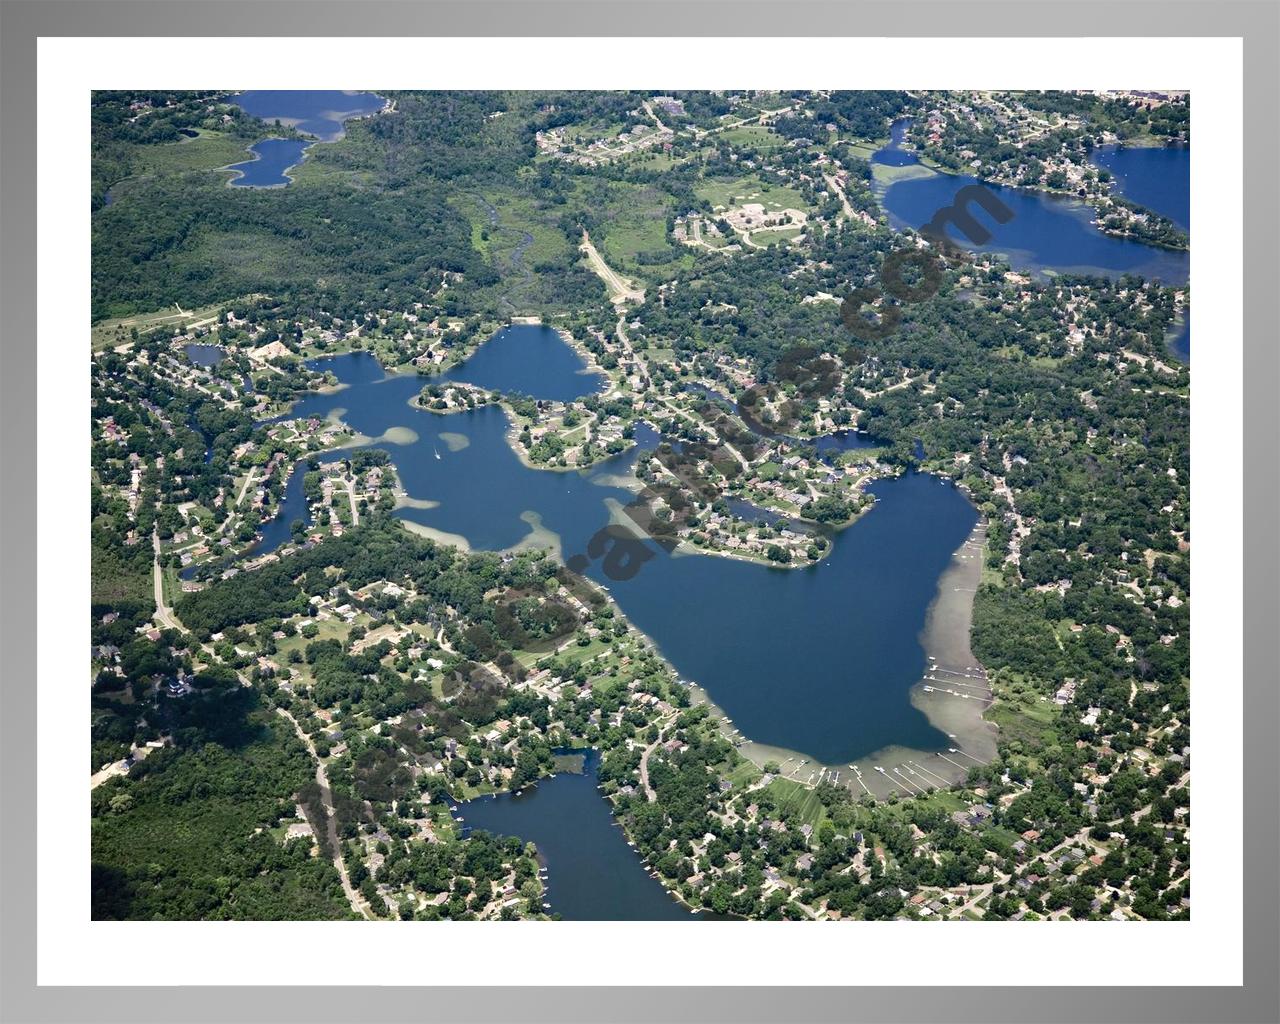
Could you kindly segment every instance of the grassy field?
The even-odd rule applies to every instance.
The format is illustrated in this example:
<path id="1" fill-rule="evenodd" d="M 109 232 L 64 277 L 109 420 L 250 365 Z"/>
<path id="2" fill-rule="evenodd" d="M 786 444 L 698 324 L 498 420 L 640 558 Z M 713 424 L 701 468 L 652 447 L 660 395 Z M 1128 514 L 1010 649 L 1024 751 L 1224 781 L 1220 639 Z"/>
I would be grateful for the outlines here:
<path id="1" fill-rule="evenodd" d="M 825 809 L 818 797 L 815 790 L 788 779 L 778 777 L 765 790 L 775 799 L 779 814 L 793 814 L 803 823 L 809 824 L 816 829 L 825 815 Z"/>
<path id="2" fill-rule="evenodd" d="M 136 328 L 140 335 L 158 327 L 185 328 L 200 321 L 218 317 L 222 305 L 213 305 L 191 310 L 180 310 L 174 307 L 152 313 L 102 321 L 91 328 L 91 344 L 94 352 L 127 343 L 131 340 L 131 331 Z"/>
<path id="3" fill-rule="evenodd" d="M 580 189 L 576 199 L 597 213 L 599 225 L 592 233 L 593 240 L 607 263 L 625 275 L 643 280 L 668 277 L 692 265 L 695 255 L 684 247 L 671 242 L 667 235 L 667 220 L 674 212 L 674 200 L 669 194 L 653 186 L 611 182 L 606 188 L 593 187 Z"/>
<path id="4" fill-rule="evenodd" d="M 568 241 L 557 225 L 559 210 L 540 210 L 535 198 L 513 191 L 499 191 L 490 189 L 481 194 L 460 194 L 450 199 L 450 203 L 467 219 L 471 227 L 472 245 L 491 262 L 500 267 L 508 264 L 519 248 L 524 263 L 528 266 L 542 262 L 564 262 L 570 250 Z M 489 212 L 482 199 L 497 210 L 498 224 L 492 225 Z M 525 235 L 532 236 L 532 241 L 526 241 Z"/>
<path id="5" fill-rule="evenodd" d="M 351 627 L 345 621 L 331 619 L 317 621 L 318 632 L 316 636 L 311 638 L 304 637 L 300 634 L 277 641 L 277 658 L 283 662 L 293 650 L 304 651 L 307 644 L 317 640 L 337 639 L 345 643 Z M 301 671 L 306 672 L 305 666 L 297 666 Z"/>
<path id="6" fill-rule="evenodd" d="M 1001 696 L 986 712 L 986 718 L 999 728 L 1002 739 L 1009 742 L 1018 740 L 1028 749 L 1038 749 L 1042 744 L 1042 735 L 1050 726 L 1059 713 L 1058 706 L 1048 701 L 1042 701 L 1033 692 L 1021 698 Z"/>
<path id="7" fill-rule="evenodd" d="M 110 190 L 113 203 L 127 202 L 132 189 L 148 179 L 162 175 L 177 175 L 192 172 L 213 172 L 228 165 L 249 159 L 248 142 L 216 131 L 201 130 L 198 137 L 178 142 L 139 146 L 133 150 L 133 174 L 113 184 Z"/>
<path id="8" fill-rule="evenodd" d="M 880 808 L 888 813 L 905 820 L 914 813 L 915 808 L 925 807 L 931 810 L 938 810 L 947 814 L 966 809 L 969 803 L 957 794 L 947 790 L 937 790 L 928 795 L 916 798 L 910 807 L 904 803 L 881 803 Z"/>
<path id="9" fill-rule="evenodd" d="M 852 152 L 856 156 L 869 161 L 876 151 L 883 147 L 888 141 L 888 139 L 877 141 L 869 141 L 861 140 L 850 143 L 849 147 Z"/>
<path id="10" fill-rule="evenodd" d="M 745 758 L 741 758 L 734 764 L 733 769 L 723 776 L 732 784 L 732 793 L 740 792 L 760 778 L 762 774 L 761 770 L 754 764 Z"/>
<path id="11" fill-rule="evenodd" d="M 787 141 L 771 129 L 761 125 L 747 125 L 724 130 L 718 137 L 736 147 L 747 147 L 766 152 L 786 146 Z"/>
<path id="12" fill-rule="evenodd" d="M 798 191 L 787 187 L 767 184 L 754 175 L 735 179 L 708 179 L 695 186 L 694 193 L 714 206 L 728 208 L 750 202 L 760 204 L 769 212 L 788 208 L 808 211 L 809 206 Z"/>
<path id="13" fill-rule="evenodd" d="M 925 166 L 918 164 L 899 166 L 891 166 L 883 164 L 872 164 L 873 183 L 878 187 L 885 188 L 900 181 L 932 177 L 936 172 Z"/>
<path id="14" fill-rule="evenodd" d="M 785 243 L 801 235 L 804 229 L 799 227 L 786 228 L 772 229 L 751 232 L 750 239 L 755 245 L 763 247 Z"/>
<path id="15" fill-rule="evenodd" d="M 140 147 L 136 150 L 140 173 L 172 173 L 188 171 L 211 170 L 249 159 L 248 142 L 224 134 L 212 131 L 201 131 L 198 137 L 187 141 Z"/>

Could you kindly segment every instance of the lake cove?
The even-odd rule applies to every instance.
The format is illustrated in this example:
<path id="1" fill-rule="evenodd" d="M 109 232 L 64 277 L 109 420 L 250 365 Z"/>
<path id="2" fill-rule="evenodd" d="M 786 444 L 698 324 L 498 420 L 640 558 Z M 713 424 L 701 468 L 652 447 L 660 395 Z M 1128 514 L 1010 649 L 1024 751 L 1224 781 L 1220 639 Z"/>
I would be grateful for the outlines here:
<path id="1" fill-rule="evenodd" d="M 226 357 L 224 349 L 218 345 L 195 343 L 190 343 L 183 346 L 183 352 L 192 364 L 205 368 L 214 368 Z"/>
<path id="2" fill-rule="evenodd" d="M 1057 273 L 1092 274 L 1114 278 L 1131 273 L 1173 285 L 1188 281 L 1189 255 L 1185 252 L 1175 252 L 1103 233 L 1092 223 L 1096 215 L 1093 208 L 1077 200 L 1044 192 L 980 182 L 972 176 L 946 173 L 926 167 L 914 153 L 901 148 L 907 125 L 900 121 L 893 125 L 890 142 L 872 157 L 874 184 L 893 227 L 919 230 L 941 210 L 952 205 L 958 192 L 967 185 L 982 184 L 1014 213 L 1008 223 L 998 224 L 974 204 L 975 215 L 993 234 L 986 244 L 976 244 L 952 231 L 952 237 L 966 249 L 1003 255 L 1015 269 L 1043 275 Z M 1126 163 L 1126 188 L 1137 190 L 1130 198 L 1149 189 L 1151 178 L 1162 173 L 1157 163 Z"/>
<path id="3" fill-rule="evenodd" d="M 546 871 L 545 902 L 549 903 L 548 912 L 567 920 L 689 920 L 712 915 L 696 915 L 674 899 L 657 879 L 653 878 L 613 817 L 610 806 L 598 791 L 599 753 L 591 749 L 572 752 L 583 756 L 582 772 L 562 771 L 521 792 L 482 797 L 460 804 L 456 813 L 467 831 L 478 829 L 535 843 Z"/>
<path id="4" fill-rule="evenodd" d="M 291 180 L 286 172 L 303 160 L 307 150 L 315 141 L 330 142 L 342 137 L 347 119 L 373 114 L 387 106 L 385 101 L 374 93 L 337 91 L 249 90 L 230 98 L 243 110 L 266 121 L 291 126 L 313 137 L 307 140 L 268 138 L 251 145 L 252 159 L 227 167 L 236 174 L 228 184 L 238 187 L 274 188 L 288 185 Z"/>
<path id="5" fill-rule="evenodd" d="M 1116 191 L 1126 198 L 1165 216 L 1185 231 L 1190 226 L 1190 146 L 1160 146 L 1152 147 L 1111 145 L 1097 148 L 1090 157 L 1094 164 L 1111 172 L 1114 177 Z"/>
<path id="6" fill-rule="evenodd" d="M 553 328 L 542 325 L 517 324 L 501 329 L 463 363 L 431 379 L 435 381 L 466 382 L 483 388 L 508 394 L 527 394 L 537 399 L 567 401 L 590 394 L 603 392 L 607 386 L 607 378 L 589 372 L 584 361 Z"/>
<path id="7" fill-rule="evenodd" d="M 291 181 L 286 172 L 301 162 L 307 149 L 312 143 L 305 140 L 277 139 L 267 139 L 250 146 L 253 159 L 227 167 L 236 175 L 229 183 L 236 187 L 275 188 L 288 185 Z"/>
<path id="8" fill-rule="evenodd" d="M 949 741 L 912 702 L 911 691 L 923 679 L 926 663 L 920 636 L 941 575 L 976 523 L 978 514 L 960 491 L 936 476 L 913 474 L 873 484 L 877 506 L 835 538 L 832 553 L 815 567 L 779 570 L 736 559 L 650 548 L 653 556 L 630 581 L 611 580 L 594 561 L 585 574 L 608 588 L 624 612 L 650 638 L 684 678 L 698 684 L 749 740 L 829 765 L 843 765 L 891 746 L 936 752 Z M 504 550 L 523 544 L 549 547 L 563 558 L 587 551 L 588 542 L 634 494 L 620 483 L 632 476 L 636 452 L 624 453 L 585 471 L 557 472 L 528 468 L 508 444 L 508 416 L 497 405 L 442 416 L 410 405 L 424 383 L 418 376 L 386 376 L 369 353 L 353 353 L 310 364 L 333 372 L 344 388 L 302 398 L 290 416 L 339 417 L 369 443 L 386 448 L 395 463 L 406 498 L 395 514 L 427 535 L 461 540 L 474 549 Z M 536 398 L 587 394 L 599 383 L 583 373 L 583 361 L 554 332 L 538 333 L 511 328 L 486 344 L 560 345 L 560 356 L 530 361 L 517 389 Z M 481 383 L 499 370 L 476 356 L 449 372 L 452 379 Z M 303 511 L 291 479 L 278 520 L 281 543 Z M 657 443 L 653 431 L 636 431 L 647 448 Z M 398 445 L 400 435 L 417 439 Z"/>

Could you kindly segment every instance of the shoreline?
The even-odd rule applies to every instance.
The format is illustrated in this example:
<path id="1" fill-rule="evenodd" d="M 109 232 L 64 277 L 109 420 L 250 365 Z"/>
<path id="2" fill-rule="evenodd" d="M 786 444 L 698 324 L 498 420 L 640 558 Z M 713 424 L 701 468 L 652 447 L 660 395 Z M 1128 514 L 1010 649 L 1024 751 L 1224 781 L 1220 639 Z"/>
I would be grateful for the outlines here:
<path id="1" fill-rule="evenodd" d="M 979 693 L 985 671 L 969 649 L 974 595 L 980 578 L 987 525 L 980 519 L 939 577 L 935 597 L 927 609 L 925 624 L 919 635 L 925 656 L 925 671 L 909 692 L 910 701 L 965 754 L 942 753 L 892 744 L 846 764 L 823 764 L 801 751 L 754 741 L 739 733 L 727 715 L 701 686 L 690 682 L 691 693 L 707 704 L 741 755 L 761 769 L 767 761 L 777 761 L 784 769 L 779 776 L 809 787 L 839 773 L 838 782 L 856 795 L 882 799 L 895 792 L 901 797 L 913 795 L 912 786 L 946 788 L 962 783 L 973 764 L 990 761 L 996 754 L 997 727 L 984 718 L 992 699 Z"/>
<path id="2" fill-rule="evenodd" d="M 1041 185 L 1026 185 L 984 176 L 980 171 L 953 169 L 942 165 L 915 149 L 901 151 L 917 156 L 917 164 L 900 165 L 872 164 L 872 191 L 885 214 L 891 216 L 884 203 L 890 188 L 903 181 L 926 178 L 933 174 L 971 178 L 984 187 L 1000 188 L 1052 198 L 1092 211 L 1094 215 L 1089 222 L 1099 233 L 1107 237 L 1133 242 L 1160 251 L 1176 253 L 1190 253 L 1189 244 L 1176 246 L 1129 232 L 1110 229 L 1103 224 L 1104 211 L 1114 206 L 1117 197 L 1132 205 L 1140 213 L 1166 221 L 1181 230 L 1171 219 L 1150 208 L 1125 197 L 1119 191 L 1100 196 L 1081 196 L 1069 190 L 1055 189 Z M 1135 146 L 1132 148 L 1177 148 L 1160 146 Z M 999 250 L 986 250 L 999 256 Z M 1116 148 L 1126 148 L 1122 143 Z"/>
<path id="3" fill-rule="evenodd" d="M 910 703 L 957 746 L 945 752 L 889 745 L 847 764 L 822 764 L 800 751 L 755 741 L 739 732 L 724 709 L 695 681 L 684 681 L 695 701 L 704 703 L 739 753 L 758 767 L 775 760 L 784 768 L 780 776 L 809 787 L 828 778 L 850 789 L 855 795 L 883 799 L 893 793 L 906 797 L 928 787 L 947 788 L 963 782 L 971 765 L 989 761 L 995 755 L 997 728 L 983 717 L 992 700 L 985 682 L 985 671 L 969 650 L 974 595 L 980 578 L 987 523 L 980 518 L 939 577 L 919 638 L 925 657 L 924 672 L 908 691 Z M 539 548 L 564 565 L 562 538 L 544 526 L 538 512 L 527 510 L 519 517 L 530 526 L 529 533 L 502 553 Z M 762 568 L 803 569 L 821 564 L 834 545 L 816 562 L 774 564 L 727 549 L 703 548 L 681 538 L 671 557 L 704 556 L 736 559 Z M 530 463 L 520 445 L 513 443 L 518 430 L 517 418 L 499 394 L 497 403 L 508 420 L 507 443 L 527 469 L 557 472 L 586 472 L 590 467 L 550 467 Z M 473 549 L 467 538 L 396 515 L 410 532 L 470 553 Z M 606 500 L 609 523 L 623 526 L 640 539 L 652 540 L 626 513 L 618 501 Z M 638 494 L 643 488 L 632 467 L 627 473 L 612 476 L 611 483 Z M 433 507 L 436 503 L 398 492 L 395 509 Z M 678 679 L 679 673 L 664 656 L 658 643 L 627 620 Z M 416 394 L 406 402 L 413 408 L 443 416 L 472 409 L 431 410 L 421 407 Z M 833 530 L 837 534 L 858 522 L 868 509 Z M 344 447 L 380 440 L 356 435 Z M 612 607 L 626 619 L 625 610 L 606 592 Z"/>
<path id="4" fill-rule="evenodd" d="M 368 93 L 384 100 L 383 105 L 378 110 L 367 112 L 353 111 L 349 113 L 340 111 L 324 113 L 337 116 L 332 118 L 338 122 L 338 128 L 335 134 L 327 138 L 310 133 L 303 133 L 297 126 L 304 119 L 279 117 L 274 119 L 283 125 L 310 136 L 312 140 L 302 149 L 297 162 L 281 170 L 281 175 L 286 181 L 269 185 L 235 185 L 236 181 L 245 176 L 245 172 L 236 169 L 242 164 L 255 162 L 262 157 L 252 148 L 266 141 L 298 141 L 270 135 L 256 141 L 246 147 L 246 151 L 252 154 L 253 160 L 240 161 L 236 164 L 215 168 L 215 172 L 232 171 L 235 176 L 226 182 L 227 187 L 270 189 L 280 189 L 296 183 L 296 178 L 289 172 L 300 166 L 307 158 L 310 149 L 317 145 L 340 142 L 346 136 L 346 125 L 349 121 L 370 119 L 381 115 L 395 112 L 395 101 L 374 92 Z M 354 91 L 346 90 L 347 94 L 354 95 Z M 258 117 L 265 123 L 266 117 Z"/>

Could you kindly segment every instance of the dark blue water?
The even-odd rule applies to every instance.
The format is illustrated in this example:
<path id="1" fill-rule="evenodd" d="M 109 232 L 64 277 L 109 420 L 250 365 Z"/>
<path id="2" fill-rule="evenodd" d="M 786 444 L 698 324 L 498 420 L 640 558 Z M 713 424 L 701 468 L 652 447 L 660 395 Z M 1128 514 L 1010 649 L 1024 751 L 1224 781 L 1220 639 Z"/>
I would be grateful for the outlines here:
<path id="1" fill-rule="evenodd" d="M 183 346 L 183 350 L 190 362 L 195 365 L 206 368 L 216 367 L 225 357 L 225 352 L 221 346 L 208 344 L 190 343 Z"/>
<path id="2" fill-rule="evenodd" d="M 302 487 L 307 468 L 305 459 L 296 465 L 282 493 L 279 514 L 260 528 L 261 539 L 249 552 L 250 557 L 274 551 L 292 540 L 292 524 L 300 519 L 309 527 L 313 519 Z M 320 453 L 313 457 L 323 461 L 333 457 L 333 453 Z"/>
<path id="3" fill-rule="evenodd" d="M 609 588 L 626 614 L 657 643 L 683 677 L 699 682 L 753 740 L 801 751 L 827 763 L 849 762 L 893 742 L 936 750 L 947 741 L 908 700 L 908 689 L 921 677 L 925 657 L 917 639 L 940 574 L 977 519 L 975 510 L 959 491 L 931 476 L 913 475 L 876 484 L 877 507 L 836 538 L 830 555 L 814 568 L 782 570 L 720 557 L 667 554 L 654 544 L 644 546 L 651 557 L 629 581 L 611 578 L 596 557 L 584 572 Z M 400 509 L 401 517 L 468 539 L 474 548 L 503 550 L 527 538 L 531 526 L 521 513 L 535 512 L 545 527 L 560 536 L 565 558 L 588 551 L 588 541 L 609 522 L 606 498 L 628 503 L 631 493 L 601 481 L 602 476 L 627 472 L 636 456 L 628 452 L 585 472 L 552 472 L 525 468 L 507 443 L 507 416 L 498 406 L 441 416 L 408 405 L 423 383 L 416 377 L 383 377 L 372 355 L 356 353 L 311 364 L 330 370 L 349 387 L 332 394 L 307 396 L 292 415 L 324 417 L 335 408 L 354 429 L 375 438 L 396 426 L 409 426 L 419 438 L 411 445 L 382 444 L 391 454 L 408 495 L 440 502 L 434 509 Z M 589 392 L 595 381 L 580 374 L 577 356 L 557 341 L 574 359 L 539 362 L 518 388 L 539 397 Z M 456 452 L 440 439 L 441 432 L 466 434 L 470 444 Z M 280 520 L 284 533 L 297 515 L 287 501 Z M 452 375 L 468 380 L 470 361 Z M 501 344 L 517 344 L 508 333 Z"/>
<path id="4" fill-rule="evenodd" d="M 697 918 L 668 894 L 661 884 L 650 875 L 614 820 L 609 805 L 597 791 L 599 754 L 586 749 L 583 774 L 562 773 L 520 793 L 485 797 L 463 803 L 459 809 L 467 829 L 479 829 L 534 842 L 546 863 L 546 899 L 552 912 L 567 920 L 685 920 Z"/>
<path id="5" fill-rule="evenodd" d="M 242 187 L 281 187 L 291 183 L 286 172 L 304 159 L 306 149 L 316 139 L 328 143 L 342 137 L 346 119 L 375 113 L 385 105 L 383 99 L 373 93 L 330 90 L 250 90 L 230 98 L 246 112 L 270 122 L 280 121 L 314 137 L 307 140 L 265 139 L 249 147 L 256 159 L 233 165 L 230 169 L 238 173 L 230 184 Z"/>
<path id="6" fill-rule="evenodd" d="M 380 443 L 392 456 L 407 494 L 440 502 L 438 509 L 401 509 L 402 517 L 446 532 L 464 535 L 474 547 L 499 551 L 520 542 L 529 533 L 529 524 L 518 517 L 527 510 L 555 517 L 557 533 L 584 541 L 607 521 L 602 499 L 609 495 L 625 502 L 631 497 L 624 489 L 599 487 L 591 479 L 603 472 L 625 472 L 631 456 L 624 454 L 589 472 L 552 472 L 525 468 L 507 442 L 508 421 L 504 410 L 490 405 L 473 411 L 440 415 L 410 405 L 425 383 L 417 376 L 385 376 L 373 355 L 362 352 L 310 362 L 312 368 L 331 371 L 348 387 L 331 394 L 306 396 L 296 404 L 290 416 L 325 418 L 332 409 L 344 409 L 343 419 L 359 432 L 375 438 L 398 426 L 407 426 L 419 436 L 416 443 L 405 446 Z M 536 374 L 522 381 L 520 391 L 538 398 L 594 391 L 595 378 L 565 371 L 562 362 L 558 373 Z M 464 433 L 470 444 L 453 452 L 441 433 Z M 450 379 L 461 380 L 469 376 L 463 366 L 452 371 Z M 582 362 L 556 338 L 580 368 Z"/>
<path id="7" fill-rule="evenodd" d="M 345 119 L 376 113 L 384 106 L 384 99 L 370 92 L 351 92 L 335 90 L 249 90 L 232 97 L 232 101 L 248 113 L 269 122 L 278 121 L 325 141 L 331 141 L 341 136 Z"/>
<path id="8" fill-rule="evenodd" d="M 436 381 L 458 381 L 509 394 L 519 393 L 546 400 L 565 401 L 606 390 L 608 378 L 587 372 L 585 361 L 551 328 L 543 325 L 519 325 L 504 327 L 462 364 L 432 379 Z"/>
<path id="9" fill-rule="evenodd" d="M 1190 221 L 1190 148 L 1185 146 L 1151 147 L 1103 146 L 1094 151 L 1091 158 L 1093 163 L 1112 172 L 1117 191 L 1126 198 L 1167 217 L 1184 230 L 1188 230 Z"/>
<path id="10" fill-rule="evenodd" d="M 831 555 L 812 568 L 785 570 L 719 557 L 657 555 L 629 581 L 610 581 L 593 567 L 588 574 L 605 583 L 631 621 L 654 640 L 683 677 L 701 684 L 748 738 L 802 752 L 828 764 L 846 763 L 893 743 L 924 749 L 942 749 L 947 738 L 909 703 L 908 689 L 921 677 L 926 662 L 917 638 L 941 574 L 976 522 L 976 510 L 958 490 L 930 475 L 914 474 L 872 485 L 878 502 L 860 521 L 836 536 Z"/>
<path id="11" fill-rule="evenodd" d="M 1036 191 L 987 184 L 983 185 L 1011 210 L 1014 216 L 1005 224 L 997 223 L 975 204 L 971 208 L 978 220 L 993 234 L 989 241 L 980 245 L 950 229 L 950 233 L 957 243 L 973 251 L 1000 253 L 1017 269 L 1034 273 L 1085 273 L 1111 277 L 1133 274 L 1178 285 L 1188 280 L 1189 256 L 1184 252 L 1174 252 L 1102 233 L 1092 222 L 1096 214 L 1092 208 L 1075 200 Z M 930 222 L 938 211 L 952 205 L 958 192 L 967 186 L 981 183 L 973 176 L 931 172 L 924 176 L 902 179 L 887 185 L 881 201 L 894 227 L 918 229 Z M 896 166 L 919 164 L 915 155 L 898 148 L 902 132 L 894 125 L 894 141 L 874 155 L 872 161 Z M 1135 180 L 1140 176 L 1136 167 L 1129 177 Z"/>
<path id="12" fill-rule="evenodd" d="M 912 120 L 900 119 L 892 123 L 889 143 L 873 154 L 871 162 L 889 166 L 906 166 L 920 162 L 914 154 L 901 148 Z"/>
<path id="13" fill-rule="evenodd" d="M 183 350 L 190 362 L 195 365 L 208 369 L 215 369 L 228 355 L 223 347 L 213 344 L 189 343 L 183 346 Z M 249 375 L 243 375 L 241 379 L 242 392 L 249 393 L 254 391 L 252 379 Z"/>
<path id="14" fill-rule="evenodd" d="M 302 161 L 310 142 L 305 140 L 277 139 L 266 139 L 251 146 L 250 151 L 255 155 L 254 159 L 233 165 L 228 168 L 238 174 L 230 183 L 238 187 L 275 187 L 288 185 L 291 179 L 285 173 Z"/>
<path id="15" fill-rule="evenodd" d="M 1168 350 L 1184 363 L 1189 363 L 1191 356 L 1191 332 L 1190 317 L 1188 313 L 1182 325 L 1171 328 L 1171 333 L 1166 335 Z"/>

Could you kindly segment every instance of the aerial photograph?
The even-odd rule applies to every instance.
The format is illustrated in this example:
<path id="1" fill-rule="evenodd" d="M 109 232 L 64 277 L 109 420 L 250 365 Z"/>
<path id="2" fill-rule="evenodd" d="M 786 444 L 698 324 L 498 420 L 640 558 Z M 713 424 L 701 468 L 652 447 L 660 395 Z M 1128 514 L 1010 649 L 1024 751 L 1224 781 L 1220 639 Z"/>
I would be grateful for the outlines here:
<path id="1" fill-rule="evenodd" d="M 1190 93 L 1184 90 L 1046 91 L 399 91 L 96 91 L 92 95 L 90 779 L 92 918 L 102 920 L 598 921 L 1190 921 Z"/>

